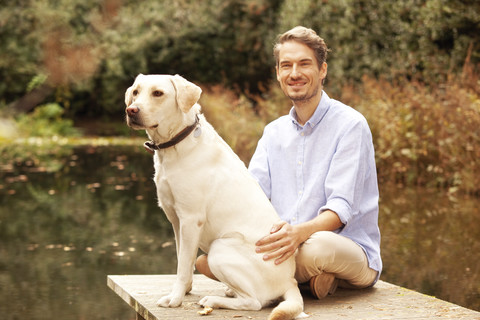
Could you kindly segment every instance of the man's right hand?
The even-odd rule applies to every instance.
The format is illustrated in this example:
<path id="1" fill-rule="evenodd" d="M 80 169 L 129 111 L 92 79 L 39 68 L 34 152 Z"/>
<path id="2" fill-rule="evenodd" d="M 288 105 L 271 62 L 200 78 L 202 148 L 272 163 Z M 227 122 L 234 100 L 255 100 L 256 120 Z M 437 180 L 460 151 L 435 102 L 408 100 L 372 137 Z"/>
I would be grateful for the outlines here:
<path id="1" fill-rule="evenodd" d="M 275 264 L 279 264 L 285 261 L 294 254 L 299 245 L 307 239 L 309 235 L 305 238 L 305 236 L 301 234 L 298 226 L 293 226 L 284 221 L 273 224 L 270 234 L 260 239 L 256 244 L 256 253 L 266 253 L 263 257 L 264 260 L 276 259 Z"/>

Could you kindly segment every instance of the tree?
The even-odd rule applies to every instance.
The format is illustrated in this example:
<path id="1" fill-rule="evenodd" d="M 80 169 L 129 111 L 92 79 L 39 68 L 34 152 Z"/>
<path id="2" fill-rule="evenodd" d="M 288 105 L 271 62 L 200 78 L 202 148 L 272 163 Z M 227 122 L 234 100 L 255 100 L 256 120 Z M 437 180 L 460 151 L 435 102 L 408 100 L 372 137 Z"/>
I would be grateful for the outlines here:
<path id="1" fill-rule="evenodd" d="M 200 84 L 219 84 L 248 95 L 266 92 L 274 77 L 272 46 L 276 35 L 300 24 L 315 29 L 326 41 L 332 51 L 329 58 L 329 86 L 339 88 L 346 82 L 359 80 L 365 75 L 390 79 L 417 79 L 427 84 L 445 80 L 450 74 L 460 72 L 467 57 L 473 66 L 480 62 L 480 2 L 464 0 L 401 0 L 395 1 L 361 0 L 322 1 L 308 0 L 213 0 L 209 1 L 171 0 L 148 1 L 118 0 L 11 0 L 0 8 L 0 93 L 0 108 L 8 105 L 22 111 L 27 111 L 42 101 L 60 103 L 71 117 L 78 115 L 116 115 L 123 106 L 123 93 L 138 73 L 177 73 Z"/>

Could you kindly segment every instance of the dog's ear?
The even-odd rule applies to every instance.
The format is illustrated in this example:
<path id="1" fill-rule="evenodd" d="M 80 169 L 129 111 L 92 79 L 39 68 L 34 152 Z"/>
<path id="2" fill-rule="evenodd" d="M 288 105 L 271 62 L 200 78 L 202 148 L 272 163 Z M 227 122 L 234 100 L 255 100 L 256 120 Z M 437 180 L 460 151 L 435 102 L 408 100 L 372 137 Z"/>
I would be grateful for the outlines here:
<path id="1" fill-rule="evenodd" d="M 125 103 L 128 108 L 132 103 L 133 101 L 132 93 L 133 89 L 133 86 L 132 86 L 128 88 L 125 93 Z"/>
<path id="2" fill-rule="evenodd" d="M 127 107 L 131 105 L 133 101 L 132 90 L 133 92 L 133 87 L 135 83 L 139 77 L 143 76 L 143 74 L 138 74 L 136 78 L 134 84 L 126 90 L 125 95 L 125 103 Z"/>
<path id="3" fill-rule="evenodd" d="M 171 76 L 171 80 L 175 88 L 176 92 L 176 100 L 179 107 L 186 114 L 198 101 L 200 97 L 202 90 L 196 85 L 188 81 L 179 75 Z"/>

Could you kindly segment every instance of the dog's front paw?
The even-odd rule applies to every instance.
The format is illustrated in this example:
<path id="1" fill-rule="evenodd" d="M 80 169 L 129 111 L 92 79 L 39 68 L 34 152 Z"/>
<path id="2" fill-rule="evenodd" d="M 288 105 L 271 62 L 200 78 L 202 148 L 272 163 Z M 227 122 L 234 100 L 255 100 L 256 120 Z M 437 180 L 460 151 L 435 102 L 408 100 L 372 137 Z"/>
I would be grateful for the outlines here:
<path id="1" fill-rule="evenodd" d="M 168 307 L 172 308 L 174 307 L 178 307 L 182 304 L 183 300 L 183 295 L 181 296 L 175 295 L 172 293 L 170 293 L 170 294 L 161 298 L 156 302 L 157 306 L 162 307 Z"/>

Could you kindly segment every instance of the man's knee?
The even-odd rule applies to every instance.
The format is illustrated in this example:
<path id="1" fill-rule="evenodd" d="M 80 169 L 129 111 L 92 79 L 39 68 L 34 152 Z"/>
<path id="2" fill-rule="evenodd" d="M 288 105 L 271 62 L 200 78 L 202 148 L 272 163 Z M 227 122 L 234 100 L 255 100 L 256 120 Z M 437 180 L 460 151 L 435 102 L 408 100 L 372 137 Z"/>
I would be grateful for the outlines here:
<path id="1" fill-rule="evenodd" d="M 369 271 L 368 260 L 362 248 L 353 241 L 335 233 L 326 231 L 314 233 L 299 249 L 296 260 L 297 262 L 297 268 L 296 277 L 299 282 L 308 281 L 310 277 L 325 272 L 334 274 L 341 279 L 347 280 L 356 286 L 367 286 L 371 284 L 375 278 L 376 272 L 372 269 L 373 275 Z"/>
<path id="2" fill-rule="evenodd" d="M 202 255 L 198 256 L 195 262 L 195 267 L 197 271 L 203 274 L 204 274 L 203 270 L 204 271 L 206 267 L 207 265 L 208 267 L 207 256 L 205 255 Z"/>
<path id="3" fill-rule="evenodd" d="M 310 264 L 315 263 L 319 268 L 319 264 L 327 263 L 333 261 L 335 254 L 335 246 L 334 239 L 332 239 L 333 232 L 327 231 L 322 231 L 314 234 L 302 244 L 299 248 L 297 255 L 297 263 L 303 264 L 305 263 Z"/>
<path id="4" fill-rule="evenodd" d="M 296 263 L 297 265 L 295 278 L 300 282 L 306 282 L 313 276 L 325 271 L 328 272 L 328 266 L 331 265 L 335 258 L 335 247 L 332 243 L 332 232 L 322 231 L 323 232 L 318 232 L 313 235 L 299 247 L 296 257 Z"/>
<path id="5" fill-rule="evenodd" d="M 212 273 L 208 264 L 208 256 L 206 255 L 201 255 L 196 259 L 195 266 L 196 270 L 202 274 L 214 280 L 218 280 L 217 279 Z"/>

